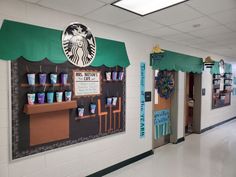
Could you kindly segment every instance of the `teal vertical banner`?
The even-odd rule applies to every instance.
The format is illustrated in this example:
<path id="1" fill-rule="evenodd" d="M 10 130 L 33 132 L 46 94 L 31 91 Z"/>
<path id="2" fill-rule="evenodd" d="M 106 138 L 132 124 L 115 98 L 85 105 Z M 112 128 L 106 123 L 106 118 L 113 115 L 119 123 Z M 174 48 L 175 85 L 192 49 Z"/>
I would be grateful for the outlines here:
<path id="1" fill-rule="evenodd" d="M 145 136 L 145 73 L 146 67 L 144 62 L 141 62 L 140 65 L 140 138 L 144 138 Z"/>

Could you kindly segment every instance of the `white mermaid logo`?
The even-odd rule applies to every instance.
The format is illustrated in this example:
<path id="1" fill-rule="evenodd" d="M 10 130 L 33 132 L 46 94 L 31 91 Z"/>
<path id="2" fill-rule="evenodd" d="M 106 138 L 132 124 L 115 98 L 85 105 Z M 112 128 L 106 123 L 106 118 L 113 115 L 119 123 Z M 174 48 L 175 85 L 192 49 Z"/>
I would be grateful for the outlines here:
<path id="1" fill-rule="evenodd" d="M 62 39 L 63 47 L 64 52 L 70 62 L 75 65 L 81 67 L 89 66 L 92 62 L 95 57 L 96 49 L 95 40 L 89 29 L 85 26 L 81 24 L 77 23 L 72 23 L 74 24 L 69 25 L 63 33 Z"/>

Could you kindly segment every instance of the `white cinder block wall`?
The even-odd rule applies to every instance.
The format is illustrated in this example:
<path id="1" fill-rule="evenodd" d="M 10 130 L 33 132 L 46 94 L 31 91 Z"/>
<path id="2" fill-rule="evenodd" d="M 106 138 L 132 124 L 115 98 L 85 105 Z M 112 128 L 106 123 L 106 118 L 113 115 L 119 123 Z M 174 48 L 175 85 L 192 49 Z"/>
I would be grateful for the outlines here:
<path id="1" fill-rule="evenodd" d="M 82 177 L 137 155 L 152 149 L 152 103 L 146 103 L 146 134 L 145 139 L 139 139 L 139 74 L 139 65 L 141 61 L 145 61 L 147 66 L 146 77 L 146 90 L 152 90 L 152 71 L 149 65 L 149 55 L 153 46 L 159 42 L 162 48 L 182 53 L 203 57 L 210 55 L 217 58 L 222 58 L 222 57 L 203 52 L 183 46 L 174 44 L 151 37 L 116 28 L 111 26 L 84 19 L 79 17 L 55 11 L 23 2 L 11 0 L 0 0 L 0 25 L 3 19 L 7 19 L 29 23 L 41 26 L 63 30 L 70 22 L 77 21 L 83 23 L 90 27 L 95 36 L 110 39 L 121 41 L 125 42 L 128 54 L 131 64 L 127 69 L 127 86 L 126 115 L 126 132 L 90 141 L 44 153 L 33 156 L 13 162 L 9 160 L 9 144 L 10 138 L 8 133 L 10 128 L 9 123 L 10 118 L 8 112 L 10 107 L 8 104 L 8 93 L 11 89 L 7 87 L 9 82 L 8 73 L 8 62 L 0 60 L 0 81 L 1 85 L 0 90 L 0 96 L 1 100 L 0 105 L 0 177 Z M 203 121 L 203 128 L 233 116 L 236 112 L 233 108 L 235 100 L 229 108 L 221 108 L 227 111 L 230 109 L 230 114 L 225 114 L 221 111 L 213 112 L 217 118 L 210 117 L 211 110 L 204 110 L 205 104 L 210 104 L 208 97 L 210 93 L 209 89 L 210 87 L 209 75 L 204 72 L 203 84 L 207 89 L 207 93 L 205 103 L 203 99 L 203 111 L 207 111 L 209 114 L 202 113 Z M 178 116 L 179 122 L 178 138 L 183 137 L 183 113 L 180 111 Z M 178 103 L 180 104 L 179 109 L 183 109 L 183 88 L 178 94 L 180 99 Z M 184 79 L 184 74 L 179 74 L 182 84 Z"/>

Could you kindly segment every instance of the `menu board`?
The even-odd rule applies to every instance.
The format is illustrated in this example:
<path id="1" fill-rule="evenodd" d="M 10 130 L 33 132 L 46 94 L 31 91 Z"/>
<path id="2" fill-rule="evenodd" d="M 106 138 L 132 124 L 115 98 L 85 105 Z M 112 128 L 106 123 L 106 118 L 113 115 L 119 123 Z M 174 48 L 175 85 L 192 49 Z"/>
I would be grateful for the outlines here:
<path id="1" fill-rule="evenodd" d="M 91 95 L 100 95 L 101 93 L 100 73 L 99 71 L 75 71 L 77 70 L 73 71 L 74 81 L 74 95 L 75 97 Z"/>

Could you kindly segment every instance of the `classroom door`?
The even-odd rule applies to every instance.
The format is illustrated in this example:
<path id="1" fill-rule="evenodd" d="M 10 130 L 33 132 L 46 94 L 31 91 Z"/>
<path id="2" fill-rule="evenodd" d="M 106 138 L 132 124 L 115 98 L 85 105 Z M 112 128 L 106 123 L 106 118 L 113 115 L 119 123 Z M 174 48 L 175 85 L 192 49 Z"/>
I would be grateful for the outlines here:
<path id="1" fill-rule="evenodd" d="M 157 84 L 157 78 L 158 72 L 156 69 L 153 74 L 154 74 L 153 86 L 154 84 L 153 91 L 154 95 L 153 98 L 154 98 L 153 105 L 153 149 L 154 149 L 169 143 L 170 141 L 170 122 L 171 102 L 171 98 L 164 98 L 158 93 Z"/>

